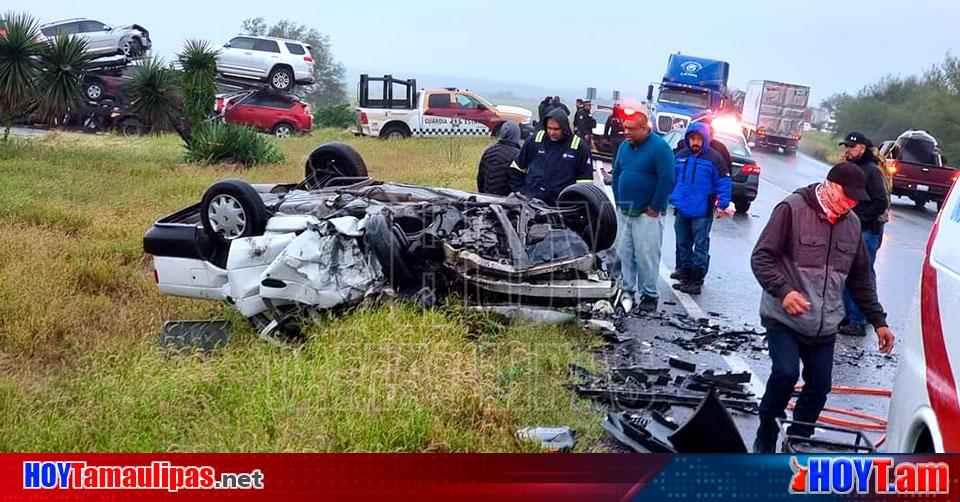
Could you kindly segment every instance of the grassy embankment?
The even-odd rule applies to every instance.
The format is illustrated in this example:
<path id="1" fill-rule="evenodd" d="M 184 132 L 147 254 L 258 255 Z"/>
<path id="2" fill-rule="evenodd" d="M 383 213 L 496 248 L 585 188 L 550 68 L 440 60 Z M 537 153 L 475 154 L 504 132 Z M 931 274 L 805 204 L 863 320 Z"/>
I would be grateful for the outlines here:
<path id="1" fill-rule="evenodd" d="M 800 149 L 802 152 L 816 159 L 829 164 L 833 164 L 837 162 L 843 152 L 843 148 L 838 145 L 840 140 L 829 132 L 815 131 L 805 131 L 801 142 Z"/>
<path id="2" fill-rule="evenodd" d="M 306 154 L 322 141 L 345 140 L 357 146 L 375 178 L 465 188 L 474 187 L 476 161 L 489 139 L 383 141 L 353 138 L 346 133 L 323 131 L 279 143 L 288 158 L 283 164 L 242 171 L 229 166 L 204 167 L 183 162 L 180 142 L 171 136 L 132 139 L 62 133 L 0 147 L 0 359 L 0 451 L 509 451 L 537 449 L 514 440 L 515 429 L 538 425 L 571 425 L 581 434 L 580 449 L 594 448 L 600 435 L 599 414 L 565 389 L 568 363 L 593 364 L 589 349 L 599 341 L 575 329 L 526 325 L 505 327 L 455 306 L 425 312 L 405 303 L 363 308 L 342 316 L 322 318 L 308 328 L 309 340 L 303 347 L 273 348 L 262 342 L 227 305 L 160 296 L 151 280 L 151 261 L 141 250 L 141 234 L 157 218 L 198 200 L 209 183 L 223 177 L 242 177 L 253 182 L 300 180 Z M 164 319 L 231 318 L 234 335 L 228 346 L 208 355 L 168 355 L 158 348 L 159 326 Z"/>

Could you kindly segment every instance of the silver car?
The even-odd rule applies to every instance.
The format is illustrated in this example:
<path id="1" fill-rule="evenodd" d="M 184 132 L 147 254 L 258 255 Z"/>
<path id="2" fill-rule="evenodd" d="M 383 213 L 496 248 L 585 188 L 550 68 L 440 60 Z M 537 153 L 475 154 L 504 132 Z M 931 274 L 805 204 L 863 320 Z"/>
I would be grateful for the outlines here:
<path id="1" fill-rule="evenodd" d="M 78 36 L 86 40 L 88 45 L 88 52 L 95 57 L 100 57 L 120 54 L 128 58 L 138 58 L 151 48 L 152 44 L 147 30 L 141 26 L 136 24 L 114 27 L 96 20 L 77 18 L 40 25 L 42 36 L 46 39 L 50 39 L 61 33 Z"/>
<path id="2" fill-rule="evenodd" d="M 224 77 L 256 80 L 267 83 L 276 90 L 289 91 L 297 84 L 306 85 L 314 83 L 314 63 L 311 53 L 311 46 L 299 41 L 279 38 L 243 35 L 235 37 L 225 44 L 218 55 L 217 69 Z"/>

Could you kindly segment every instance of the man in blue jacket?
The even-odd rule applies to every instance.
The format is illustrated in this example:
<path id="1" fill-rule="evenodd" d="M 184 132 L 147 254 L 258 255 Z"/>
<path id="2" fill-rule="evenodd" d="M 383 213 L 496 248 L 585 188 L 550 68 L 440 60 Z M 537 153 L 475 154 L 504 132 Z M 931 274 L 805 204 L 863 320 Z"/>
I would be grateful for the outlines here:
<path id="1" fill-rule="evenodd" d="M 538 198 L 549 204 L 554 204 L 559 193 L 566 187 L 575 183 L 593 183 L 593 173 L 589 143 L 573 133 L 567 116 L 562 109 L 557 108 L 548 113 L 543 128 L 532 135 L 524 144 L 515 160 L 510 165 L 510 190 L 534 198 Z"/>
<path id="2" fill-rule="evenodd" d="M 676 183 L 669 201 L 675 206 L 676 259 L 680 282 L 674 288 L 689 294 L 700 294 L 709 261 L 710 232 L 714 215 L 721 217 L 731 200 L 732 187 L 728 165 L 719 152 L 710 147 L 711 135 L 708 126 L 701 122 L 693 122 L 688 127 L 684 142 L 685 147 L 676 154 L 675 165 Z"/>
<path id="3" fill-rule="evenodd" d="M 639 306 L 641 311 L 651 312 L 657 310 L 659 299 L 658 282 L 664 220 L 668 197 L 674 182 L 674 156 L 672 150 L 662 138 L 653 134 L 645 114 L 637 113 L 625 119 L 623 126 L 626 141 L 619 145 L 614 163 L 611 184 L 618 211 L 618 230 L 617 249 L 620 257 L 624 291 L 623 307 L 628 313 L 632 310 L 636 294 L 640 293 Z"/>

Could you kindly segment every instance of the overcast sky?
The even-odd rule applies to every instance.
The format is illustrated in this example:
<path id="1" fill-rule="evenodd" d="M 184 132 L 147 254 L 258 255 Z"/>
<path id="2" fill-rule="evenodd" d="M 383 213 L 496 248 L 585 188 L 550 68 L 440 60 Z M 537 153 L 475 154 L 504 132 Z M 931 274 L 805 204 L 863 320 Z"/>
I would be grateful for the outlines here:
<path id="1" fill-rule="evenodd" d="M 356 71 L 411 77 L 423 74 L 471 77 L 565 89 L 599 88 L 602 96 L 617 87 L 627 95 L 642 96 L 648 83 L 659 80 L 671 51 L 730 61 L 732 85 L 743 88 L 750 79 L 765 78 L 811 85 L 813 104 L 836 92 L 853 92 L 887 74 L 916 74 L 960 47 L 960 2 L 952 0 L 876 0 L 867 2 L 739 0 L 735 1 L 630 1 L 530 2 L 515 0 L 422 1 L 418 0 L 313 2 L 297 0 L 266 2 L 262 0 L 203 1 L 169 0 L 152 1 L 100 0 L 92 3 L 62 0 L 5 0 L 3 9 L 29 12 L 44 22 L 72 17 L 88 17 L 112 24 L 142 23 L 150 32 L 158 54 L 169 57 L 190 37 L 222 43 L 238 32 L 242 19 L 263 16 L 270 24 L 286 17 L 329 34 L 335 56 L 351 70 L 348 85 L 354 86 Z"/>

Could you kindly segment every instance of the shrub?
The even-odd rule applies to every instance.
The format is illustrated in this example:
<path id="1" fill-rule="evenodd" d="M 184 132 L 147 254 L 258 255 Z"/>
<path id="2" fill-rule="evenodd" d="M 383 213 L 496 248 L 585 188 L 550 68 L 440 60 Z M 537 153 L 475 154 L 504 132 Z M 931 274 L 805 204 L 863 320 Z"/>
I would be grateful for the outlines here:
<path id="1" fill-rule="evenodd" d="M 202 124 L 193 131 L 193 135 L 187 143 L 186 160 L 210 164 L 224 162 L 240 164 L 247 167 L 265 163 L 280 163 L 284 158 L 283 154 L 269 138 L 248 127 L 218 122 L 207 122 Z"/>
<path id="2" fill-rule="evenodd" d="M 356 123 L 356 116 L 352 106 L 348 103 L 342 103 L 340 104 L 329 105 L 319 107 L 314 113 L 314 123 L 316 127 L 327 127 L 341 129 L 348 128 Z"/>

